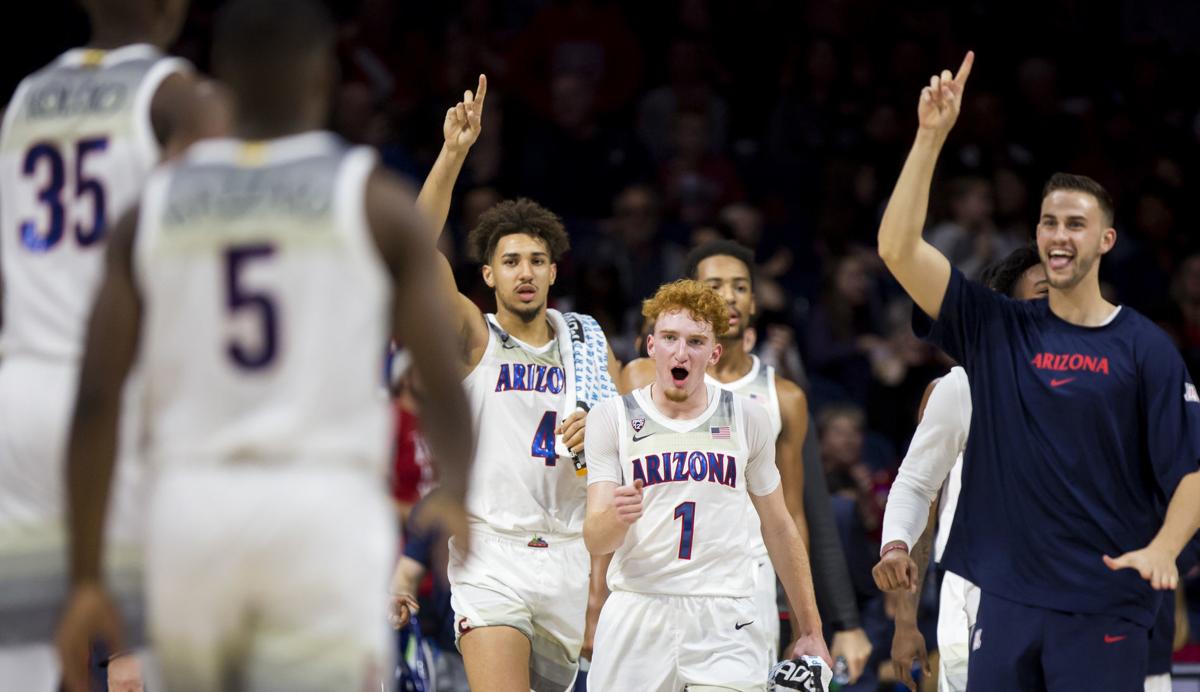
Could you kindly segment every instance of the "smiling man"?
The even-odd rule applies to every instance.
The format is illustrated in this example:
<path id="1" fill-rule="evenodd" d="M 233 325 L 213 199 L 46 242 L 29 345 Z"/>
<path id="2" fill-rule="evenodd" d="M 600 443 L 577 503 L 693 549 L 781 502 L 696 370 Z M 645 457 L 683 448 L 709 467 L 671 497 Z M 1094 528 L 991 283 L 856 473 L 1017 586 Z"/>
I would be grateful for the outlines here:
<path id="1" fill-rule="evenodd" d="M 936 159 L 958 116 L 974 55 L 969 52 L 956 76 L 945 70 L 923 89 L 918 105 L 919 130 L 880 225 L 879 254 L 918 307 L 914 312 L 915 330 L 961 363 L 971 382 L 971 443 L 965 449 L 960 500 L 943 558 L 945 568 L 980 586 L 982 594 L 970 646 L 969 677 L 972 690 L 1142 690 L 1147 670 L 1148 632 L 1162 599 L 1157 590 L 1174 589 L 1178 581 L 1176 557 L 1200 524 L 1200 400 L 1181 357 L 1166 334 L 1134 310 L 1105 301 L 1097 279 L 1101 259 L 1116 243 L 1112 200 L 1100 184 L 1082 175 L 1055 174 L 1045 186 L 1036 236 L 1049 287 L 1047 301 L 1018 302 L 968 280 L 921 236 Z"/>
<path id="2" fill-rule="evenodd" d="M 813 655 L 829 660 L 812 591 L 811 573 L 801 536 L 785 504 L 775 461 L 775 429 L 762 406 L 706 381 L 706 369 L 721 358 L 720 337 L 730 328 L 726 304 L 715 291 L 692 279 L 664 285 L 643 307 L 643 315 L 656 323 L 647 345 L 656 370 L 654 383 L 620 398 L 603 401 L 590 415 L 588 503 L 583 536 L 593 556 L 614 555 L 608 573 L 609 596 L 599 617 L 589 683 L 596 690 L 765 689 L 768 629 L 754 600 L 753 535 L 760 527 L 752 520 L 751 505 L 761 523 L 761 536 L 799 622 L 792 656 Z"/>

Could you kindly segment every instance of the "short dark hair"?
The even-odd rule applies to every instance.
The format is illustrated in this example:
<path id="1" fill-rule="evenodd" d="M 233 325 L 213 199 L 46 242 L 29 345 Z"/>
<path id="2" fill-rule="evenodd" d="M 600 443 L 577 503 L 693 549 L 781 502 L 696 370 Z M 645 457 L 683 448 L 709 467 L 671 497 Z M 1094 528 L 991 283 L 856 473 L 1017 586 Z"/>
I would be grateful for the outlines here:
<path id="1" fill-rule="evenodd" d="M 331 57 L 335 38 L 335 28 L 329 11 L 320 0 L 232 0 L 219 10 L 215 22 L 213 38 L 213 63 L 221 72 L 218 76 L 235 86 L 239 97 L 252 96 L 259 90 L 270 92 L 262 98 L 272 98 L 274 89 L 268 88 L 280 81 L 292 83 L 304 81 L 304 76 L 295 74 L 291 67 L 298 60 L 327 51 Z"/>
<path id="2" fill-rule="evenodd" d="M 566 253 L 570 246 L 569 238 L 560 217 L 530 199 L 520 198 L 498 203 L 479 216 L 476 227 L 469 232 L 468 245 L 472 258 L 484 264 L 490 263 L 500 239 L 505 236 L 515 234 L 526 234 L 542 240 L 546 244 L 552 262 L 556 262 Z"/>
<path id="3" fill-rule="evenodd" d="M 753 283 L 755 265 L 753 252 L 744 246 L 732 240 L 722 239 L 705 243 L 691 250 L 685 260 L 685 275 L 691 279 L 697 279 L 699 264 L 709 258 L 716 256 L 729 256 L 743 263 L 748 268 Z"/>
<path id="4" fill-rule="evenodd" d="M 990 264 L 983 269 L 980 275 L 980 281 L 991 289 L 1013 298 L 1013 292 L 1018 281 L 1025 272 L 1032 267 L 1040 264 L 1041 260 L 1037 250 L 1032 246 L 1027 245 L 1018 248 L 1005 257 Z"/>
<path id="5" fill-rule="evenodd" d="M 1112 227 L 1115 217 L 1113 200 L 1105 188 L 1097 181 L 1087 176 L 1067 173 L 1057 172 L 1048 180 L 1043 189 L 1042 196 L 1043 200 L 1053 192 L 1061 190 L 1081 192 L 1092 195 L 1097 201 L 1100 207 L 1106 227 Z"/>

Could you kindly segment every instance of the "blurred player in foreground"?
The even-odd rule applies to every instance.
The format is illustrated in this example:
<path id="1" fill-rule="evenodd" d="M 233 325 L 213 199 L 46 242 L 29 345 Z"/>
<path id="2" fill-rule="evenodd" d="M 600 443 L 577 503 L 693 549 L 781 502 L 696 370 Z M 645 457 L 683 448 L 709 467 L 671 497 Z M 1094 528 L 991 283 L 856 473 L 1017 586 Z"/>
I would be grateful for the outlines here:
<path id="1" fill-rule="evenodd" d="M 102 271 L 104 250 L 116 219 L 135 202 L 152 167 L 198 137 L 222 131 L 227 124 L 217 93 L 194 74 L 186 61 L 165 55 L 161 49 L 175 40 L 188 3 L 141 0 L 87 0 L 83 3 L 92 25 L 88 45 L 68 51 L 21 82 L 7 108 L 0 133 L 0 267 L 3 287 L 0 380 L 0 679 L 7 688 L 43 692 L 57 687 L 60 670 L 51 641 L 65 592 L 63 465 L 87 318 Z M 136 422 L 132 416 L 125 426 L 112 515 L 106 531 L 113 548 L 106 563 L 119 601 L 132 622 L 130 644 L 139 645 L 142 636 L 138 570 L 141 518 L 137 499 L 139 473 L 130 456 Z"/>
<path id="2" fill-rule="evenodd" d="M 728 310 L 719 295 L 699 282 L 684 279 L 664 286 L 644 305 L 643 314 L 656 323 L 647 348 L 657 367 L 654 384 L 603 403 L 592 412 L 590 421 L 588 499 L 585 539 L 593 556 L 614 554 L 608 573 L 609 596 L 600 615 L 588 684 L 598 690 L 673 690 L 711 686 L 742 690 L 764 690 L 769 662 L 766 629 L 755 601 L 752 533 L 760 529 L 749 514 L 751 504 L 760 518 L 762 538 L 799 621 L 792 656 L 811 654 L 829 660 L 813 595 L 808 560 L 799 531 L 786 506 L 775 461 L 775 435 L 768 414 L 760 405 L 707 382 L 704 371 L 722 355 L 719 339 L 729 328 Z"/>
<path id="3" fill-rule="evenodd" d="M 1112 200 L 1102 186 L 1083 175 L 1055 174 L 1044 187 L 1036 239 L 1049 284 L 1047 301 L 1019 302 L 967 280 L 922 235 L 935 162 L 958 116 L 975 55 L 968 53 L 956 75 L 947 70 L 933 77 L 918 99 L 919 130 L 882 220 L 878 236 L 879 255 L 915 302 L 914 329 L 961 364 L 971 382 L 971 442 L 965 450 L 960 499 L 943 559 L 946 568 L 981 587 L 980 606 L 970 645 L 969 671 L 971 690 L 1142 690 L 1147 669 L 1149 630 L 1162 600 L 1160 592 L 1178 584 L 1177 556 L 1200 525 L 1200 397 L 1175 346 L 1161 329 L 1128 307 L 1106 302 L 1098 281 L 1100 260 L 1116 243 Z"/>
<path id="4" fill-rule="evenodd" d="M 391 328 L 408 347 L 428 391 L 428 436 L 443 467 L 441 492 L 449 514 L 463 498 L 473 437 L 457 372 L 441 350 L 451 336 L 442 319 L 449 298 L 435 289 L 432 234 L 403 183 L 376 167 L 374 155 L 321 131 L 335 78 L 333 25 L 316 0 L 236 0 L 223 8 L 215 31 L 214 66 L 236 98 L 235 138 L 200 142 L 177 163 L 152 174 L 140 205 L 115 227 L 100 293 L 90 323 L 68 454 L 68 477 L 72 594 L 58 634 L 64 661 L 76 661 L 94 636 L 118 644 L 121 628 L 100 573 L 101 538 L 113 462 L 120 390 L 136 358 L 146 382 L 147 457 L 158 473 L 150 509 L 146 575 L 151 634 L 169 690 L 366 690 L 391 671 L 385 602 L 396 527 L 383 480 L 392 420 L 378 375 Z M 66 669 L 70 690 L 86 690 L 81 668 Z"/>

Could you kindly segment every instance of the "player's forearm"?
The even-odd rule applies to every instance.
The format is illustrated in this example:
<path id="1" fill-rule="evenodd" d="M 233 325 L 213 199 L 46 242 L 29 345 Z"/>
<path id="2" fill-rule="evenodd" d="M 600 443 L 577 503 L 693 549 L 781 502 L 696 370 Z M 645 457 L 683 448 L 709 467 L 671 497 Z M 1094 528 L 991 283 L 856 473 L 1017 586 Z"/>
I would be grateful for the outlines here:
<path id="1" fill-rule="evenodd" d="M 882 219 L 878 235 L 878 250 L 881 257 L 889 267 L 909 256 L 921 241 L 921 234 L 925 223 L 932 179 L 938 156 L 944 143 L 944 136 L 921 129 L 918 133 L 888 203 Z"/>
<path id="2" fill-rule="evenodd" d="M 103 530 L 115 458 L 117 431 L 117 413 L 120 409 L 120 397 L 98 392 L 89 392 L 86 385 L 79 395 L 73 419 L 66 466 L 67 507 L 68 514 L 70 574 L 72 584 L 100 580 L 100 569 L 103 546 Z"/>
<path id="3" fill-rule="evenodd" d="M 432 224 L 435 238 L 439 236 L 443 230 L 448 218 L 454 188 L 465 161 L 467 152 L 452 150 L 444 144 L 437 158 L 417 197 L 416 204 Z"/>
<path id="4" fill-rule="evenodd" d="M 618 518 L 613 509 L 586 516 L 584 527 L 584 536 L 585 544 L 590 554 L 598 557 L 608 555 L 616 551 L 624 542 L 629 526 Z"/>
<path id="5" fill-rule="evenodd" d="M 790 610 L 795 620 L 793 624 L 793 636 L 801 636 L 822 633 L 821 619 L 816 605 L 810 564 L 800 534 L 788 516 L 784 521 L 770 520 L 763 522 L 762 528 L 763 538 L 769 555 L 786 593 Z"/>
<path id="6" fill-rule="evenodd" d="M 1170 501 L 1164 523 L 1152 542 L 1169 551 L 1171 556 L 1178 556 L 1186 544 L 1200 529 L 1200 470 L 1187 475 L 1181 480 Z"/>
<path id="7" fill-rule="evenodd" d="M 953 463 L 951 458 L 950 465 L 940 464 L 935 468 L 929 459 L 909 457 L 902 462 L 895 481 L 889 491 L 883 519 L 882 544 L 886 545 L 897 540 L 903 541 L 910 551 L 915 549 L 915 545 L 929 527 L 930 508 L 937 496 L 939 490 Z"/>

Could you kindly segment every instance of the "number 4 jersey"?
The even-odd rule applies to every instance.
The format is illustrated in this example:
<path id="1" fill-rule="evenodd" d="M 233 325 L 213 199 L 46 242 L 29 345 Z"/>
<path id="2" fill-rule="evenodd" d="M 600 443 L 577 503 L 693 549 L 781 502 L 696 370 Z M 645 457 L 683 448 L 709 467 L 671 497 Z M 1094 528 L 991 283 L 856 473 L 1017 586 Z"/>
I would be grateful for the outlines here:
<path id="1" fill-rule="evenodd" d="M 576 474 L 571 458 L 557 458 L 554 431 L 560 422 L 568 390 L 563 360 L 556 337 L 539 347 L 524 343 L 503 331 L 492 315 L 486 316 L 490 339 L 481 360 L 463 381 L 471 405 L 478 441 L 470 481 L 467 508 L 474 526 L 535 541 L 545 534 L 558 537 L 581 536 L 586 503 L 586 482 Z"/>
<path id="2" fill-rule="evenodd" d="M 134 273 L 143 298 L 140 361 L 143 366 L 149 459 L 157 465 L 264 464 L 343 466 L 383 473 L 392 418 L 380 374 L 391 321 L 391 282 L 365 219 L 365 184 L 375 165 L 375 155 L 365 148 L 351 148 L 329 132 L 310 132 L 268 141 L 206 140 L 193 145 L 181 160 L 157 170 L 146 184 L 134 247 Z"/>
<path id="3" fill-rule="evenodd" d="M 146 177 L 161 156 L 151 123 L 150 103 L 161 82 L 171 74 L 191 69 L 183 59 L 167 57 L 149 45 L 132 45 L 109 51 L 74 48 L 21 83 L 7 109 L 0 134 L 0 258 L 5 289 L 0 353 L 73 361 L 81 355 L 86 320 L 103 266 L 103 250 L 109 226 L 138 198 Z"/>
<path id="4" fill-rule="evenodd" d="M 746 597 L 753 595 L 755 572 L 751 565 L 753 532 L 759 531 L 757 522 L 750 521 L 750 493 L 760 496 L 772 493 L 781 481 L 775 463 L 775 434 L 766 411 L 756 403 L 710 384 L 707 388 L 709 406 L 695 419 L 675 420 L 660 413 L 651 401 L 650 386 L 601 403 L 589 415 L 587 438 L 589 484 L 606 481 L 626 486 L 643 480 L 643 515 L 630 526 L 623 544 L 616 552 L 607 575 L 611 590 L 666 595 Z"/>

